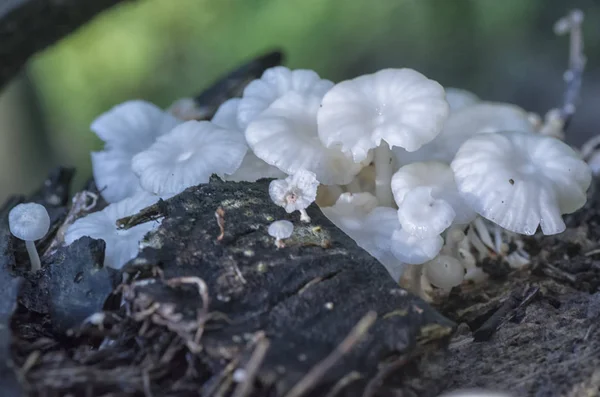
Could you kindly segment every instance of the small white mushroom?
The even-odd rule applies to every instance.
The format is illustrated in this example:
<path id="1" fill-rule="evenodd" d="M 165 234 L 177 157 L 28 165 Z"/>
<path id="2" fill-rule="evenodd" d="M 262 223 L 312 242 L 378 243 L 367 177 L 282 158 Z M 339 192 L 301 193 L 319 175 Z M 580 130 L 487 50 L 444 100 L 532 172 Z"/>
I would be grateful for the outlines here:
<path id="1" fill-rule="evenodd" d="M 394 154 L 399 164 L 404 165 L 419 161 L 439 161 L 449 164 L 462 144 L 476 134 L 503 131 L 535 132 L 535 126 L 531 124 L 529 114 L 519 107 L 508 103 L 481 102 L 460 109 L 450 114 L 440 134 L 433 140 L 415 152 L 408 152 L 400 148 L 394 148 Z"/>
<path id="2" fill-rule="evenodd" d="M 433 139 L 441 130 L 449 111 L 449 106 L 445 99 L 444 88 L 436 82 L 411 69 L 385 69 L 376 73 L 341 82 L 334 86 L 324 97 L 318 114 L 319 136 L 327 148 L 339 148 L 357 162 L 361 162 L 366 159 L 370 150 L 375 149 L 374 157 L 376 172 L 376 196 L 382 206 L 392 206 L 390 183 L 392 172 L 392 154 L 390 150 L 392 146 L 398 146 L 410 151 L 414 151 Z"/>
<path id="3" fill-rule="evenodd" d="M 561 214 L 571 213 L 583 206 L 586 201 L 586 192 L 591 182 L 591 172 L 588 166 L 571 147 L 557 139 L 536 134 L 513 132 L 478 134 L 467 141 L 462 145 L 451 165 L 454 172 L 458 189 L 469 206 L 482 216 L 508 230 L 518 233 L 530 235 L 534 234 L 539 224 L 544 234 L 556 234 L 564 231 L 565 227 Z"/>
<path id="4" fill-rule="evenodd" d="M 446 216 L 437 218 L 446 223 L 449 219 L 453 224 L 467 224 L 473 220 L 476 214 L 466 203 L 459 192 L 456 185 L 453 172 L 449 165 L 439 162 L 431 161 L 427 162 L 417 162 L 401 167 L 392 178 L 391 186 L 395 201 L 400 209 L 399 216 L 410 216 L 412 209 L 409 205 L 402 205 L 410 192 L 418 188 L 428 188 L 430 192 L 430 198 L 425 197 L 422 191 L 420 195 L 428 200 L 420 200 L 415 197 L 411 200 L 413 208 L 420 203 L 423 207 L 426 204 L 439 203 L 438 208 L 442 207 L 447 209 L 441 214 Z M 433 234 L 438 234 L 446 228 L 439 231 L 433 231 Z M 446 207 L 450 206 L 452 211 Z"/>
<path id="5" fill-rule="evenodd" d="M 65 235 L 65 243 L 69 245 L 83 236 L 104 240 L 106 244 L 105 251 L 104 266 L 119 269 L 126 263 L 137 255 L 139 248 L 139 243 L 146 234 L 160 225 L 160 221 L 152 221 L 138 225 L 126 230 L 117 229 L 116 221 L 121 218 L 132 215 L 146 207 L 156 203 L 160 198 L 145 192 L 141 192 L 133 196 L 116 203 L 111 204 L 101 211 L 92 213 L 75 221 L 68 229 Z"/>
<path id="6" fill-rule="evenodd" d="M 9 213 L 9 228 L 11 233 L 17 238 L 25 241 L 26 248 L 31 262 L 31 271 L 35 272 L 41 269 L 40 259 L 34 242 L 42 238 L 48 233 L 50 226 L 50 219 L 47 211 L 44 206 L 36 203 L 26 203 L 15 206 Z"/>
<path id="7" fill-rule="evenodd" d="M 462 283 L 465 275 L 465 270 L 463 266 L 456 258 L 445 255 L 438 255 L 438 256 L 424 264 L 424 273 L 432 284 L 437 287 L 446 290 L 448 290 Z"/>
<path id="8" fill-rule="evenodd" d="M 306 211 L 306 209 L 311 203 L 315 201 L 319 184 L 315 174 L 304 169 L 300 169 L 292 175 L 285 179 L 281 180 L 273 180 L 269 186 L 269 194 L 272 200 L 275 204 L 284 208 L 288 214 L 298 210 L 301 215 L 301 221 L 306 222 L 310 222 L 310 218 Z"/>
<path id="9" fill-rule="evenodd" d="M 451 225 L 456 215 L 452 207 L 446 200 L 433 198 L 433 187 L 420 186 L 408 191 L 398 209 L 398 217 L 402 228 L 412 235 L 419 238 L 433 237 L 440 234 Z"/>
<path id="10" fill-rule="evenodd" d="M 133 195 L 141 190 L 138 178 L 131 169 L 131 164 L 133 156 L 149 148 L 158 137 L 171 131 L 181 121 L 151 103 L 139 100 L 125 102 L 114 107 L 94 120 L 90 127 L 105 143 L 104 151 L 92 152 L 91 156 L 94 179 L 104 199 L 111 204 Z"/>
<path id="11" fill-rule="evenodd" d="M 451 113 L 461 109 L 477 103 L 481 101 L 475 94 L 469 91 L 463 89 L 448 87 L 445 88 L 446 95 L 446 99 L 450 107 Z"/>
<path id="12" fill-rule="evenodd" d="M 316 97 L 320 99 L 334 84 L 330 81 L 325 79 L 321 79 L 317 73 L 311 70 L 297 69 L 299 70 L 291 70 L 282 66 L 278 66 L 266 70 L 260 78 L 250 82 L 244 90 L 237 113 L 238 124 L 243 130 L 274 102 L 289 92 L 294 92 L 305 97 Z"/>
<path id="13" fill-rule="evenodd" d="M 342 193 L 339 197 L 334 205 L 329 207 L 321 208 L 321 210 L 328 219 L 345 233 L 351 237 L 360 232 L 366 217 L 372 210 L 378 206 L 377 198 L 369 193 Z"/>
<path id="14" fill-rule="evenodd" d="M 362 164 L 356 164 L 351 159 L 335 148 L 329 149 L 324 146 L 318 138 L 317 123 L 316 115 L 322 99 L 315 95 L 302 95 L 295 92 L 289 92 L 276 101 L 250 124 L 245 131 L 246 140 L 256 156 L 279 169 L 289 175 L 303 169 L 313 172 L 321 183 L 328 185 L 349 183 L 362 167 Z"/>
<path id="15" fill-rule="evenodd" d="M 270 224 L 268 228 L 268 233 L 270 236 L 275 238 L 275 244 L 277 248 L 282 248 L 286 246 L 282 240 L 288 238 L 292 235 L 294 228 L 293 224 L 286 220 L 279 220 Z"/>
<path id="16" fill-rule="evenodd" d="M 247 147 L 241 134 L 221 128 L 213 123 L 206 121 L 188 121 L 179 125 L 167 134 L 161 136 L 151 147 L 135 156 L 132 162 L 132 169 L 139 176 L 141 186 L 147 191 L 157 195 L 172 195 L 177 194 L 189 187 L 208 182 L 212 174 L 232 174 L 238 169 L 247 151 Z"/>
<path id="17" fill-rule="evenodd" d="M 224 175 L 223 180 L 230 181 L 239 182 L 241 181 L 254 182 L 262 178 L 280 178 L 285 177 L 285 174 L 277 168 L 268 164 L 256 156 L 252 151 L 248 150 L 245 155 L 240 166 L 235 172 L 230 175 Z M 218 109 L 211 121 L 218 126 L 237 133 L 244 137 L 244 131 L 238 124 L 237 116 L 240 100 L 239 98 L 233 98 L 223 103 Z"/>

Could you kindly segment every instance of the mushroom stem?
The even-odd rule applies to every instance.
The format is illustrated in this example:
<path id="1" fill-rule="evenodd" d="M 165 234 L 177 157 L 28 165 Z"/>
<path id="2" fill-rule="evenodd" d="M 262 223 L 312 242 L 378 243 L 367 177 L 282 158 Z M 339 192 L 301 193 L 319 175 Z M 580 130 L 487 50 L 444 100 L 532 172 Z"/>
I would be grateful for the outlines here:
<path id="1" fill-rule="evenodd" d="M 374 155 L 375 171 L 376 171 L 375 186 L 376 196 L 381 206 L 389 207 L 393 207 L 393 199 L 391 185 L 391 181 L 393 172 L 392 165 L 392 152 L 389 146 L 384 142 L 375 149 Z"/>
<path id="2" fill-rule="evenodd" d="M 301 209 L 299 210 L 300 214 L 300 220 L 303 222 L 307 222 L 307 223 L 311 221 L 311 219 L 309 215 L 307 213 L 306 209 Z"/>
<path id="3" fill-rule="evenodd" d="M 36 272 L 40 270 L 41 268 L 41 264 L 40 260 L 34 241 L 25 241 L 26 248 L 29 255 L 30 260 L 31 264 L 31 270 L 32 272 Z"/>

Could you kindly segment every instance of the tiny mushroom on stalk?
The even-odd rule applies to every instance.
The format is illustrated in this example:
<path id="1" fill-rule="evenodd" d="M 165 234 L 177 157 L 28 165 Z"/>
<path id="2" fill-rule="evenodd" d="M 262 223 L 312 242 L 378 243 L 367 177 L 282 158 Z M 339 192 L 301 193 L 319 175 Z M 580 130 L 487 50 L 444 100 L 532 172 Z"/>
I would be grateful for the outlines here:
<path id="1" fill-rule="evenodd" d="M 586 201 L 586 192 L 591 182 L 591 172 L 588 166 L 571 147 L 555 138 L 522 132 L 503 132 L 475 135 L 462 145 L 451 165 L 459 191 L 470 207 L 483 217 L 512 232 L 530 235 L 534 234 L 539 224 L 544 234 L 556 234 L 565 230 L 565 225 L 561 215 L 573 212 L 582 207 Z"/>
<path id="2" fill-rule="evenodd" d="M 431 284 L 441 289 L 448 290 L 462 283 L 465 275 L 465 269 L 458 259 L 447 255 L 439 255 L 432 260 L 427 262 L 423 266 L 424 272 Z"/>
<path id="3" fill-rule="evenodd" d="M 41 239 L 48 233 L 50 226 L 50 219 L 47 211 L 44 206 L 36 203 L 26 203 L 15 206 L 9 213 L 9 228 L 11 233 L 17 238 L 25 241 L 26 248 L 31 262 L 31 271 L 35 272 L 41 269 L 41 263 L 34 241 Z"/>
<path id="4" fill-rule="evenodd" d="M 273 180 L 269 186 L 269 194 L 273 202 L 279 206 L 283 207 L 288 214 L 298 210 L 301 215 L 300 220 L 304 222 L 310 222 L 310 218 L 306 211 L 306 209 L 311 203 L 315 201 L 319 184 L 315 174 L 300 168 L 300 170 L 283 180 Z"/>
<path id="5" fill-rule="evenodd" d="M 159 195 L 175 195 L 189 187 L 203 183 L 208 183 L 212 174 L 232 174 L 238 169 L 247 151 L 247 147 L 241 134 L 224 129 L 208 121 L 188 121 L 179 125 L 167 134 L 160 137 L 151 147 L 135 156 L 132 162 L 132 169 L 140 178 L 140 183 L 144 190 Z"/>
<path id="6" fill-rule="evenodd" d="M 293 224 L 286 220 L 279 220 L 270 224 L 268 228 L 268 233 L 270 236 L 275 238 L 275 244 L 277 248 L 283 248 L 285 245 L 282 240 L 288 238 L 292 235 L 294 228 Z"/>
<path id="7" fill-rule="evenodd" d="M 391 146 L 398 146 L 410 151 L 415 151 L 436 137 L 441 130 L 449 112 L 449 106 L 445 98 L 444 88 L 436 82 L 411 69 L 385 69 L 370 75 L 366 75 L 342 82 L 334 86 L 324 97 L 318 113 L 319 137 L 327 148 L 338 148 L 358 163 L 366 159 L 371 149 L 375 149 L 374 157 L 376 173 L 376 196 L 382 206 L 392 206 L 392 196 L 390 184 L 393 168 Z"/>
<path id="8" fill-rule="evenodd" d="M 102 196 L 110 204 L 131 196 L 142 190 L 137 177 L 131 168 L 132 158 L 137 154 L 149 148 L 159 136 L 166 134 L 182 121 L 150 103 L 139 100 L 131 100 L 118 105 L 95 119 L 91 125 L 91 129 L 106 143 L 103 151 L 91 152 L 92 167 L 95 181 Z"/>

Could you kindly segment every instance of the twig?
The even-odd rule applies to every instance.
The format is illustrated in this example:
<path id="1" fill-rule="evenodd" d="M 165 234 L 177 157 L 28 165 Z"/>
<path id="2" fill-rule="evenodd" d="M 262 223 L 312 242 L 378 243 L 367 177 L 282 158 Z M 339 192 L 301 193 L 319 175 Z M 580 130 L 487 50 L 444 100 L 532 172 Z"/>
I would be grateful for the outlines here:
<path id="1" fill-rule="evenodd" d="M 332 388 L 325 397 L 334 397 L 338 395 L 342 390 L 350 384 L 354 382 L 363 378 L 361 374 L 356 371 L 352 371 L 340 379 Z"/>
<path id="2" fill-rule="evenodd" d="M 374 378 L 370 380 L 365 389 L 363 393 L 362 397 L 373 397 L 384 382 L 387 377 L 396 372 L 403 367 L 410 361 L 411 355 L 407 354 L 404 354 L 397 359 L 380 370 Z"/>
<path id="3" fill-rule="evenodd" d="M 220 233 L 218 237 L 217 236 L 217 241 L 221 241 L 224 237 L 225 229 L 224 230 L 225 222 L 225 213 L 222 207 L 218 207 L 216 211 L 215 212 L 215 218 L 216 216 L 218 227 L 219 225 Z"/>
<path id="4" fill-rule="evenodd" d="M 343 341 L 326 357 L 322 361 L 317 363 L 284 397 L 299 397 L 304 395 L 316 386 L 320 379 L 346 354 L 366 335 L 368 331 L 375 322 L 377 318 L 377 313 L 373 311 L 369 311 L 353 328 Z"/>
<path id="5" fill-rule="evenodd" d="M 262 331 L 257 337 L 256 346 L 244 370 L 245 374 L 243 381 L 237 386 L 232 396 L 233 397 L 247 397 L 251 393 L 256 375 L 263 361 L 267 351 L 270 345 L 270 341 L 265 336 Z"/>
<path id="6" fill-rule="evenodd" d="M 528 289 L 522 294 L 513 293 L 501 306 L 494 314 L 485 321 L 483 325 L 478 328 L 473 334 L 473 338 L 475 342 L 482 342 L 490 339 L 495 332 L 514 317 L 518 311 L 530 303 L 536 297 L 540 290 L 541 289 L 536 286 Z"/>
<path id="7" fill-rule="evenodd" d="M 161 199 L 156 203 L 143 209 L 137 213 L 133 215 L 119 219 L 116 222 L 117 228 L 123 230 L 127 230 L 141 224 L 157 220 L 166 216 L 167 214 L 166 202 Z"/>

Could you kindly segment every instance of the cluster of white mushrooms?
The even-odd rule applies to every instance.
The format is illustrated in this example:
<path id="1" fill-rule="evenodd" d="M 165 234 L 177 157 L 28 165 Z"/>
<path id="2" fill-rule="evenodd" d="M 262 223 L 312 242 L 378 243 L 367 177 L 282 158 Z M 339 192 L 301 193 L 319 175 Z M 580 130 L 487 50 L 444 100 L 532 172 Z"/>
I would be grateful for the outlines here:
<path id="1" fill-rule="evenodd" d="M 212 173 L 227 181 L 255 181 L 262 178 L 279 178 L 270 183 L 269 193 L 274 203 L 289 212 L 300 211 L 300 221 L 311 222 L 305 208 L 315 201 L 328 218 L 385 266 L 395 280 L 402 280 L 422 294 L 422 285 L 447 290 L 467 280 L 480 280 L 486 276 L 476 264 L 487 257 L 500 257 L 516 268 L 529 262 L 518 234 L 533 235 L 539 227 L 544 234 L 556 234 L 566 229 L 561 214 L 571 213 L 584 205 L 592 171 L 576 151 L 561 141 L 563 125 L 552 110 L 544 120 L 513 105 L 481 101 L 473 93 L 444 87 L 412 69 L 387 69 L 336 84 L 321 78 L 313 71 L 273 67 L 247 86 L 241 97 L 225 101 L 211 121 L 184 120 L 181 114 L 139 100 L 122 103 L 96 119 L 90 127 L 105 143 L 104 150 L 91 154 L 95 181 L 109 207 L 76 220 L 69 228 L 64 239 L 68 245 L 83 236 L 106 240 L 106 266 L 119 268 L 137 255 L 141 238 L 160 223 L 155 221 L 124 230 L 117 229 L 116 220 L 135 213 L 163 198 L 178 194 L 190 186 L 209 182 Z M 269 228 L 278 248 L 293 233 L 293 224 L 283 222 Z"/>
<path id="2" fill-rule="evenodd" d="M 111 204 L 106 209 L 77 220 L 66 233 L 67 244 L 84 235 L 106 240 L 106 265 L 119 268 L 137 254 L 140 239 L 159 222 L 140 225 L 128 230 L 118 230 L 114 221 L 136 212 L 160 199 L 178 194 L 190 186 L 209 182 L 210 175 L 216 174 L 226 181 L 255 181 L 262 178 L 280 178 L 271 182 L 269 191 L 272 201 L 289 212 L 300 211 L 300 221 L 311 222 L 305 208 L 315 201 L 327 217 L 386 267 L 395 280 L 403 279 L 420 292 L 422 285 L 448 289 L 467 280 L 480 280 L 485 276 L 476 264 L 486 257 L 501 257 L 516 268 L 529 261 L 517 234 L 532 235 L 540 227 L 544 234 L 558 234 L 566 228 L 561 216 L 583 206 L 591 179 L 590 169 L 576 151 L 561 141 L 562 125 L 551 111 L 544 120 L 513 105 L 480 101 L 475 95 L 458 89 L 446 89 L 413 69 L 387 69 L 336 84 L 321 78 L 313 71 L 273 67 L 247 86 L 241 97 L 225 101 L 211 121 L 184 120 L 181 112 L 165 111 L 145 101 L 130 101 L 117 106 L 95 120 L 90 128 L 105 142 L 104 150 L 92 154 L 94 177 L 104 199 Z M 280 223 L 269 228 L 279 248 L 294 229 L 290 223 Z"/>

